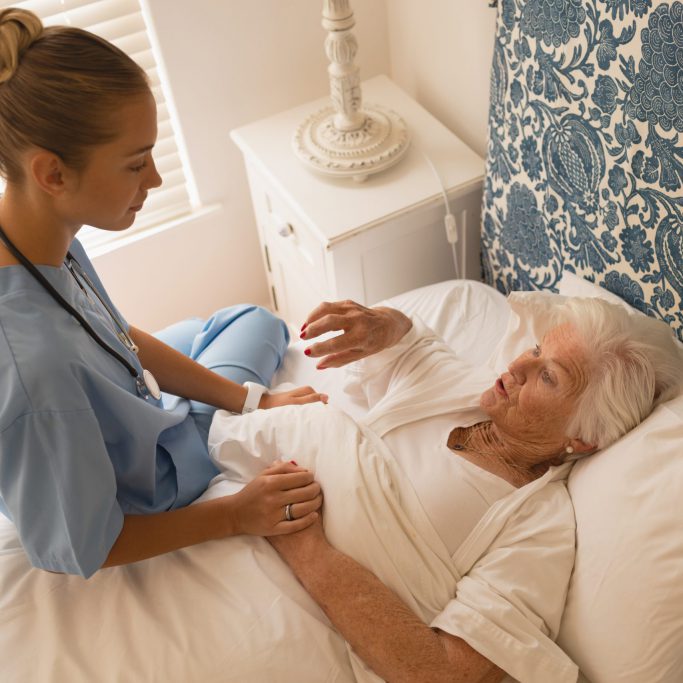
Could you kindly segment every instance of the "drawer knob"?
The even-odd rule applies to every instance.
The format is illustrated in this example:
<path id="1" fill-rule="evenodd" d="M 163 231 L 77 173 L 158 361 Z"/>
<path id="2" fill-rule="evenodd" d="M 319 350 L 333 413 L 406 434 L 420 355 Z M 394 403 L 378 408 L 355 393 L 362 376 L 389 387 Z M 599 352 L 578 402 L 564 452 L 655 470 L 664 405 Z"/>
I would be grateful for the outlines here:
<path id="1" fill-rule="evenodd" d="M 294 232 L 293 226 L 287 222 L 283 222 L 279 224 L 276 229 L 279 235 L 285 238 L 291 236 Z"/>

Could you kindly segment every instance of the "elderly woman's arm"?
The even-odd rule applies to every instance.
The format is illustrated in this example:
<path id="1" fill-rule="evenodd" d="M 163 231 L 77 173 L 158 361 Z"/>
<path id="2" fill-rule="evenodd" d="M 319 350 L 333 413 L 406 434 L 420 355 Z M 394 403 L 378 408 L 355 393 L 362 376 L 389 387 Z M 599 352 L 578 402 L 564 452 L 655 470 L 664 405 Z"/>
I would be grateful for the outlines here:
<path id="1" fill-rule="evenodd" d="M 447 682 L 464 683 L 499 683 L 506 674 L 459 638 L 427 626 L 388 588 L 374 574 L 328 544 L 319 521 L 304 531 L 285 537 L 276 537 L 268 539 L 291 568 L 301 583 L 325 612 L 332 623 L 362 659 L 382 678 L 393 683 Z"/>
<path id="2" fill-rule="evenodd" d="M 341 301 L 332 303 L 324 302 L 311 312 L 303 325 L 301 335 L 303 339 L 309 340 L 331 331 L 342 331 L 342 334 L 322 342 L 315 343 L 308 347 L 307 354 L 314 358 L 321 358 L 317 365 L 319 369 L 342 366 L 393 346 L 410 330 L 412 323 L 410 319 L 398 310 L 386 307 L 368 308 L 352 301 Z"/>

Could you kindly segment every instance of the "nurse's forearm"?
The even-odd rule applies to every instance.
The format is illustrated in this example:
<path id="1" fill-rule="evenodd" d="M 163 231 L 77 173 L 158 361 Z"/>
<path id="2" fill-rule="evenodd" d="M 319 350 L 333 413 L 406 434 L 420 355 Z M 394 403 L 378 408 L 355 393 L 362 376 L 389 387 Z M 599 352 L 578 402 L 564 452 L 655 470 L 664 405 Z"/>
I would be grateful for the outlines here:
<path id="1" fill-rule="evenodd" d="M 234 529 L 232 517 L 226 513 L 224 500 L 220 498 L 176 510 L 150 515 L 125 515 L 122 529 L 102 568 L 132 563 L 203 542 L 239 533 Z"/>
<path id="2" fill-rule="evenodd" d="M 102 567 L 108 567 L 135 562 L 207 541 L 239 534 L 273 536 L 295 533 L 306 528 L 315 522 L 322 500 L 320 486 L 313 478 L 313 473 L 292 463 L 277 462 L 267 468 L 237 493 L 166 512 L 148 515 L 125 515 L 122 529 Z M 285 508 L 289 503 L 295 519 L 286 520 Z"/>
<path id="3" fill-rule="evenodd" d="M 147 333 L 132 326 L 128 332 L 139 348 L 138 356 L 143 367 L 152 372 L 163 391 L 169 393 L 205 403 L 234 412 L 241 412 L 247 395 L 247 388 L 218 375 Z"/>

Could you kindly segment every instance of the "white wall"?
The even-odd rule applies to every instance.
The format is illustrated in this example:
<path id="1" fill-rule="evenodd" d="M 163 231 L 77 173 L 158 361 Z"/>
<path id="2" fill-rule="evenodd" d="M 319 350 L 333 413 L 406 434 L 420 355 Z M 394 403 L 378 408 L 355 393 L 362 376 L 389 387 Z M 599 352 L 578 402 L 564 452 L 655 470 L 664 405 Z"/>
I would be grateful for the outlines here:
<path id="1" fill-rule="evenodd" d="M 387 0 L 392 79 L 397 83 L 482 157 L 486 155 L 486 131 L 488 112 L 490 69 L 495 31 L 496 10 L 488 6 L 487 0 Z"/>
<path id="2" fill-rule="evenodd" d="M 202 203 L 220 203 L 223 210 L 96 258 L 96 266 L 118 306 L 131 322 L 151 330 L 190 315 L 203 316 L 222 306 L 240 302 L 268 303 L 268 296 L 245 173 L 240 154 L 228 136 L 230 129 L 325 95 L 329 90 L 323 44 L 325 33 L 320 24 L 322 4 L 321 0 L 156 0 L 143 0 L 149 9 L 164 59 Z M 481 155 L 485 156 L 489 74 L 494 34 L 495 11 L 483 0 L 350 0 L 357 22 L 354 31 L 360 45 L 356 60 L 364 79 L 385 72 Z"/>
<path id="3" fill-rule="evenodd" d="M 320 0 L 146 0 L 161 48 L 201 200 L 206 203 L 221 202 L 223 211 L 95 258 L 95 264 L 112 297 L 129 321 L 146 329 L 156 329 L 175 320 L 194 315 L 205 316 L 220 307 L 245 301 L 267 305 L 268 296 L 242 157 L 229 137 L 230 129 L 320 97 L 329 92 Z M 357 22 L 355 33 L 360 45 L 357 60 L 363 79 L 390 71 L 385 0 L 356 0 L 354 10 Z"/>

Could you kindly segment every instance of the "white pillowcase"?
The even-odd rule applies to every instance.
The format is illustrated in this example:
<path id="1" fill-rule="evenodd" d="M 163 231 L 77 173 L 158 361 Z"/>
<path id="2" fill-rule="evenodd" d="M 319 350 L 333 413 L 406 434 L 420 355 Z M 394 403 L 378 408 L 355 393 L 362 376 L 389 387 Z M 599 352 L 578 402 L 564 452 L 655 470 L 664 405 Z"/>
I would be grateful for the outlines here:
<path id="1" fill-rule="evenodd" d="M 505 330 L 510 314 L 508 303 L 504 295 L 493 288 L 480 282 L 468 280 L 450 280 L 416 289 L 393 297 L 378 304 L 397 308 L 409 316 L 418 315 L 423 322 L 445 340 L 457 353 L 462 358 L 473 365 L 480 365 L 486 362 L 495 339 L 499 339 Z"/>
<path id="2" fill-rule="evenodd" d="M 507 329 L 489 357 L 487 362 L 490 367 L 499 373 L 503 372 L 511 361 L 541 341 L 550 326 L 550 312 L 566 298 L 554 293 L 536 291 L 538 292 L 512 292 L 507 299 L 511 312 L 508 318 Z"/>
<path id="3" fill-rule="evenodd" d="M 577 554 L 558 642 L 593 683 L 647 683 L 681 683 L 683 676 L 683 395 L 660 406 L 639 426 L 609 448 L 575 465 L 570 476 L 568 487 L 574 504 L 577 524 Z"/>
<path id="4" fill-rule="evenodd" d="M 558 287 L 559 294 L 563 296 L 570 297 L 601 298 L 611 303 L 619 305 L 625 308 L 631 313 L 643 313 L 632 307 L 627 302 L 617 295 L 604 288 L 581 277 L 569 271 L 564 271 Z"/>
<path id="5" fill-rule="evenodd" d="M 592 683 L 680 683 L 683 679 L 683 395 L 659 406 L 642 424 L 609 448 L 576 464 L 567 482 L 574 505 L 577 523 L 577 555 L 558 641 Z M 512 310 L 507 331 L 488 361 L 498 372 L 523 351 L 537 342 L 548 328 L 548 312 L 565 297 L 547 292 L 512 293 L 508 299 Z M 565 296 L 599 297 L 631 308 L 617 296 L 568 272 L 558 287 Z"/>

